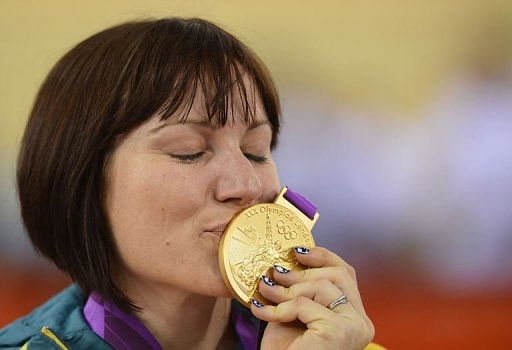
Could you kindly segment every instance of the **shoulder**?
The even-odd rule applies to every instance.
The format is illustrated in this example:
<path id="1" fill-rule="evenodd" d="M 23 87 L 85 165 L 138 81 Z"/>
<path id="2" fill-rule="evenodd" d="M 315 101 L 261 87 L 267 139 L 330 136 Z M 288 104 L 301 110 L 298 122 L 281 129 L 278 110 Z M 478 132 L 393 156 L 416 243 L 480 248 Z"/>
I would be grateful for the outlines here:
<path id="1" fill-rule="evenodd" d="M 94 342 L 99 342 L 99 347 L 103 341 L 94 334 L 83 317 L 82 310 L 85 300 L 84 296 L 79 287 L 75 285 L 71 285 L 39 307 L 34 310 L 29 314 L 17 320 L 0 330 L 0 349 L 18 348 L 28 344 L 28 349 L 65 349 L 70 348 L 71 344 L 80 344 L 93 342 L 89 345 L 97 345 Z M 73 348 L 87 348 L 74 345 Z"/>

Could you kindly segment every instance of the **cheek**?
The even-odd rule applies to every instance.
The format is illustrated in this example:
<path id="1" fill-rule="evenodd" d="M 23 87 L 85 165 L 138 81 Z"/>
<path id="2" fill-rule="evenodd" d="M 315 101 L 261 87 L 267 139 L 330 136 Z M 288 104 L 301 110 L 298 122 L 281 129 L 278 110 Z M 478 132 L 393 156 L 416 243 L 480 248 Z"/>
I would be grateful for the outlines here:
<path id="1" fill-rule="evenodd" d="M 189 186 L 185 186 L 187 180 L 190 185 L 190 177 L 176 169 L 172 169 L 167 162 L 157 158 L 153 161 L 122 163 L 114 164 L 107 199 L 107 209 L 115 240 L 121 253 L 150 255 L 156 254 L 159 248 L 169 241 L 175 241 L 183 238 L 178 233 L 186 232 L 192 222 L 193 215 L 200 206 L 196 199 L 201 197 L 190 193 Z"/>
<path id="2" fill-rule="evenodd" d="M 264 195 L 268 196 L 270 194 L 278 193 L 280 189 L 280 183 L 277 171 L 275 164 L 270 165 L 272 166 L 263 167 L 259 172 L 259 176 L 264 194 Z"/>

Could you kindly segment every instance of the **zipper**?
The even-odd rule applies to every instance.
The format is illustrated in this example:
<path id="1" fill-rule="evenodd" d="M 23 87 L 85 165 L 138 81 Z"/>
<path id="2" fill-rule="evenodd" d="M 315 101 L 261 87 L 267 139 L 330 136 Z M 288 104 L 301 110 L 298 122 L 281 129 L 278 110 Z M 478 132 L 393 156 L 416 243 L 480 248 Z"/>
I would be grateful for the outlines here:
<path id="1" fill-rule="evenodd" d="M 63 350 L 69 350 L 69 348 L 52 332 L 49 328 L 45 326 L 46 327 L 42 327 L 41 332 L 44 335 L 49 338 L 55 343 L 56 343 L 59 348 Z"/>

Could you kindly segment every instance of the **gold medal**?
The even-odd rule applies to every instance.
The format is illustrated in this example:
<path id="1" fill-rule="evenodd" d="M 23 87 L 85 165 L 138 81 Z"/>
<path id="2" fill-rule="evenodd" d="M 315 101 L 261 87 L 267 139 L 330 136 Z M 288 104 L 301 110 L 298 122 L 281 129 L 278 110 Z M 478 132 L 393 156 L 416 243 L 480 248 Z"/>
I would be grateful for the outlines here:
<path id="1" fill-rule="evenodd" d="M 257 292 L 258 281 L 262 275 L 270 275 L 274 265 L 279 265 L 288 269 L 301 270 L 305 269 L 296 259 L 293 248 L 298 246 L 311 248 L 315 246 L 311 230 L 319 215 L 317 212 L 313 218 L 308 217 L 296 206 L 284 197 L 288 188 L 284 187 L 273 203 L 263 203 L 252 206 L 236 214 L 228 225 L 221 239 L 219 250 L 219 265 L 226 285 L 232 294 L 243 304 L 249 307 L 251 298 L 255 297 L 260 300 L 264 300 Z"/>

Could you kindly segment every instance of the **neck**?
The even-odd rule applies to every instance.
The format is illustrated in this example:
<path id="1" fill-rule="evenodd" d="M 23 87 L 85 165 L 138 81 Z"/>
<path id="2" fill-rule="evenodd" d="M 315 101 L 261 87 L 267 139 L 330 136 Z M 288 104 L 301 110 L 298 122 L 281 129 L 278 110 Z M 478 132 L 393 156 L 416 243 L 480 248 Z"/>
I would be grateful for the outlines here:
<path id="1" fill-rule="evenodd" d="M 136 305 L 142 308 L 142 312 L 135 314 L 165 349 L 181 349 L 185 348 L 206 349 L 213 349 L 226 340 L 229 334 L 228 329 L 230 314 L 231 300 L 227 298 L 218 298 L 195 294 L 169 286 L 162 287 L 138 282 L 135 289 L 124 283 L 123 290 L 128 297 L 134 301 Z"/>

